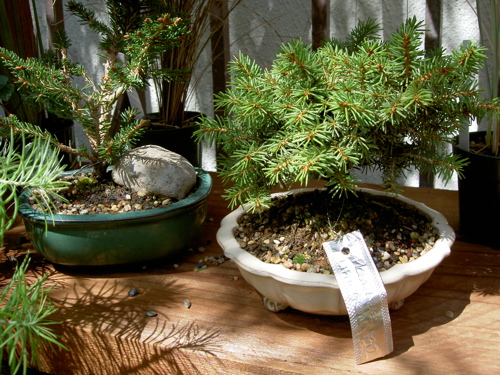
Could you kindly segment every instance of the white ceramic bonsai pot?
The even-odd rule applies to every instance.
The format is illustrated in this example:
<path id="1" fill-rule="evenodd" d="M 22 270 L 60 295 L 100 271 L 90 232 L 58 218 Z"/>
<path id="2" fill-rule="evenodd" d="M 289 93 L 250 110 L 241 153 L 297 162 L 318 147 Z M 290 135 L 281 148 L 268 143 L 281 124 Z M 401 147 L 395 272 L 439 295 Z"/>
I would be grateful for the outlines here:
<path id="1" fill-rule="evenodd" d="M 217 239 L 226 256 L 235 262 L 245 280 L 250 284 L 262 295 L 265 306 L 272 311 L 278 311 L 290 307 L 309 313 L 328 315 L 347 315 L 347 310 L 336 279 L 334 275 L 301 272 L 288 269 L 279 264 L 273 264 L 265 263 L 241 248 L 233 234 L 234 228 L 238 226 L 237 220 L 245 211 L 240 207 L 225 217 L 217 234 Z M 434 247 L 424 255 L 414 261 L 403 264 L 398 264 L 380 274 L 388 295 L 388 301 L 391 309 L 396 309 L 402 306 L 404 299 L 416 291 L 431 275 L 434 270 L 449 253 L 455 238 L 455 234 L 443 215 L 420 203 L 407 198 L 369 189 L 360 189 L 360 191 L 376 195 L 392 196 L 415 207 L 431 218 L 433 225 L 438 229 L 440 236 L 436 241 Z M 278 193 L 273 196 L 307 191 L 314 189 L 297 189 L 287 193 Z"/>

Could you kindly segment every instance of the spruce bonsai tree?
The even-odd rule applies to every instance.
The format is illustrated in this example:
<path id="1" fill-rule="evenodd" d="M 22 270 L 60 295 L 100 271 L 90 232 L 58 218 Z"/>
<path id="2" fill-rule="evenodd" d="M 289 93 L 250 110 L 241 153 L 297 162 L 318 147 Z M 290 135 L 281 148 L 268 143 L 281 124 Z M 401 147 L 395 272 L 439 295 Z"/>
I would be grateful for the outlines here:
<path id="1" fill-rule="evenodd" d="M 133 142 L 140 136 L 141 130 L 147 124 L 146 120 L 140 121 L 135 118 L 137 113 L 136 109 L 132 108 L 121 113 L 118 127 L 113 127 L 113 115 L 116 103 L 124 93 L 135 88 L 144 88 L 147 78 L 158 77 L 167 81 L 174 79 L 184 72 L 155 68 L 155 64 L 161 53 L 179 45 L 188 33 L 185 22 L 178 17 L 174 18 L 167 14 L 144 17 L 143 13 L 129 13 L 130 7 L 125 6 L 126 0 L 106 0 L 109 25 L 99 20 L 94 12 L 84 7 L 82 3 L 77 1 L 68 1 L 67 7 L 71 14 L 77 17 L 92 30 L 101 36 L 100 47 L 103 51 L 101 56 L 105 72 L 97 83 L 93 80 L 84 66 L 70 61 L 68 57 L 68 50 L 71 44 L 65 33 L 59 33 L 54 42 L 56 46 L 56 54 L 42 59 L 34 58 L 24 59 L 4 48 L 0 48 L 0 58 L 22 85 L 22 89 L 36 101 L 42 103 L 47 110 L 63 118 L 72 119 L 81 124 L 91 146 L 78 149 L 71 145 L 60 144 L 54 139 L 53 144 L 63 151 L 79 156 L 91 162 L 97 178 L 103 177 L 108 166 L 114 163 Z M 18 133 L 35 134 L 42 138 L 47 137 L 30 124 L 20 122 L 13 116 L 1 120 L 1 128 L 4 133 L 11 127 Z"/>
<path id="2" fill-rule="evenodd" d="M 466 162 L 443 148 L 472 117 L 480 118 L 499 111 L 498 99 L 485 101 L 478 90 L 475 75 L 485 59 L 484 49 L 473 42 L 448 55 L 441 49 L 426 54 L 422 47 L 423 24 L 414 18 L 406 21 L 389 40 L 383 41 L 377 35 L 379 28 L 373 20 L 360 22 L 345 41 L 331 40 L 315 51 L 299 39 L 284 44 L 269 70 L 260 67 L 241 52 L 231 63 L 232 89 L 215 97 L 216 107 L 224 109 L 227 116 L 203 119 L 197 135 L 199 140 L 206 138 L 217 143 L 222 149 L 219 165 L 222 176 L 233 184 L 226 192 L 232 206 L 250 201 L 255 209 L 269 204 L 269 189 L 278 184 L 286 186 L 294 182 L 306 183 L 311 178 L 326 178 L 328 187 L 335 196 L 354 191 L 357 180 L 351 173 L 352 168 L 368 167 L 382 170 L 384 186 L 390 191 L 399 192 L 397 181 L 412 166 L 423 172 L 431 171 L 449 180 L 454 172 L 460 172 Z"/>

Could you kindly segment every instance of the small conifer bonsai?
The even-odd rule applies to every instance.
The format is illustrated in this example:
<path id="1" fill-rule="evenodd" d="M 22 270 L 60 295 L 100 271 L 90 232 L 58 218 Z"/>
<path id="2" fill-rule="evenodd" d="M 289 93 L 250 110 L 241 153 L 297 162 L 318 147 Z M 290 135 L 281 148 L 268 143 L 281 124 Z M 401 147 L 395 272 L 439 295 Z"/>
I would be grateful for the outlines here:
<path id="1" fill-rule="evenodd" d="M 115 162 L 132 143 L 140 136 L 142 128 L 147 124 L 146 120 L 139 121 L 135 118 L 137 111 L 132 108 L 122 112 L 117 130 L 112 125 L 115 105 L 125 92 L 146 86 L 146 78 L 157 77 L 166 80 L 172 80 L 184 73 L 180 71 L 154 68 L 161 53 L 179 45 L 188 33 L 185 22 L 176 16 L 171 18 L 168 14 L 145 17 L 140 13 L 127 14 L 128 8 L 119 0 L 107 0 L 106 5 L 109 18 L 109 25 L 99 20 L 94 12 L 84 7 L 81 2 L 69 1 L 67 7 L 71 14 L 77 17 L 92 30 L 101 35 L 100 47 L 103 51 L 104 74 L 98 83 L 92 80 L 84 66 L 71 62 L 68 58 L 69 39 L 64 32 L 59 34 L 54 42 L 59 59 L 54 55 L 42 59 L 34 58 L 23 59 L 5 48 L 0 48 L 0 59 L 20 82 L 23 90 L 36 101 L 42 103 L 47 110 L 63 118 L 69 118 L 81 124 L 90 144 L 90 150 L 85 147 L 78 149 L 70 145 L 59 144 L 54 138 L 52 143 L 63 151 L 85 158 L 93 164 L 96 178 L 104 176 L 107 167 Z M 37 128 L 28 123 L 22 123 L 14 117 L 0 119 L 0 129 L 4 134 L 10 127 L 18 133 L 38 134 L 42 139 L 51 135 L 40 134 Z"/>
<path id="2" fill-rule="evenodd" d="M 397 181 L 412 166 L 423 172 L 431 171 L 449 180 L 454 172 L 460 172 L 466 162 L 443 148 L 472 117 L 480 118 L 499 111 L 498 101 L 485 101 L 479 92 L 475 75 L 485 59 L 484 49 L 472 42 L 449 55 L 439 49 L 426 54 L 422 47 L 423 23 L 413 18 L 407 20 L 388 41 L 376 37 L 380 27 L 372 20 L 360 22 L 345 41 L 331 40 L 315 50 L 298 39 L 284 44 L 270 68 L 263 69 L 242 53 L 231 62 L 232 89 L 215 97 L 216 107 L 223 109 L 227 116 L 203 119 L 197 135 L 199 140 L 206 138 L 217 143 L 222 149 L 219 165 L 222 176 L 233 184 L 226 192 L 232 206 L 250 201 L 255 209 L 270 204 L 269 189 L 278 184 L 286 186 L 294 182 L 307 183 L 309 178 L 322 178 L 328 181 L 326 185 L 335 196 L 354 191 L 357 180 L 351 173 L 352 168 L 368 167 L 382 170 L 384 186 L 390 191 L 399 192 Z"/>

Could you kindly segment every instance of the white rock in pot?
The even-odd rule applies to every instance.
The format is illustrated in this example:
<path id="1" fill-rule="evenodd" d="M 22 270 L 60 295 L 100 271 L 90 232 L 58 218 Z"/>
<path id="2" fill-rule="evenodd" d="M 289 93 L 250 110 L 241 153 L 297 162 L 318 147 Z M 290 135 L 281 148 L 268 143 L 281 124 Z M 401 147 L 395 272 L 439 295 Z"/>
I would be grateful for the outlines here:
<path id="1" fill-rule="evenodd" d="M 126 186 L 138 192 L 152 193 L 161 195 L 165 195 L 179 200 L 184 198 L 196 183 L 196 173 L 194 168 L 187 159 L 180 155 L 155 145 L 146 145 L 130 150 L 123 155 L 115 166 L 112 172 L 112 178 L 118 184 Z"/>

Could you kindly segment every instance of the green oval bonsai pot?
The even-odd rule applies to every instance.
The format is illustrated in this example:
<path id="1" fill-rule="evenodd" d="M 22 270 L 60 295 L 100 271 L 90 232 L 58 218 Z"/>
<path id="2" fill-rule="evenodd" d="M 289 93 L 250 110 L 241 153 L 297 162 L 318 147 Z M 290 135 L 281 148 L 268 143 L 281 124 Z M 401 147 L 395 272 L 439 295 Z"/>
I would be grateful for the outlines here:
<path id="1" fill-rule="evenodd" d="M 211 190 L 212 182 L 210 175 L 201 169 L 196 169 L 199 181 L 199 187 L 194 193 L 182 200 L 165 207 L 142 211 L 111 214 L 79 215 L 47 215 L 33 209 L 28 200 L 31 191 L 27 190 L 21 194 L 19 212 L 23 219 L 26 229 L 35 249 L 49 261 L 59 264 L 71 266 L 89 266 L 122 264 L 146 261 L 169 256 L 177 256 L 196 242 L 202 230 L 207 210 L 207 199 Z"/>

